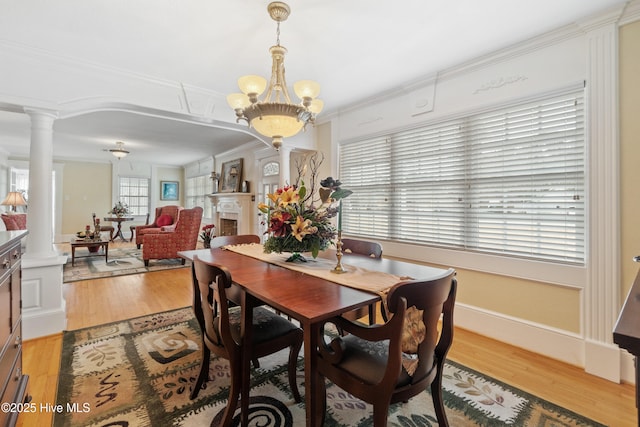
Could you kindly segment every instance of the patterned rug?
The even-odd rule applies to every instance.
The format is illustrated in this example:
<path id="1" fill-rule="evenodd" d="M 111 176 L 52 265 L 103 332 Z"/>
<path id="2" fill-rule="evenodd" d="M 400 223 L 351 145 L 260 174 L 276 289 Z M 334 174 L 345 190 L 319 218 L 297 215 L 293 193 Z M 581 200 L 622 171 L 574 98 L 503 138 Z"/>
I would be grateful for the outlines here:
<path id="1" fill-rule="evenodd" d="M 71 253 L 64 253 L 69 257 L 64 267 L 63 278 L 64 283 L 97 278 L 118 276 L 148 272 L 168 269 L 188 267 L 190 264 L 189 260 L 183 266 L 180 259 L 151 260 L 149 267 L 145 267 L 142 258 L 142 249 L 128 248 L 109 249 L 108 254 L 108 261 L 105 260 L 104 253 L 101 251 L 90 257 L 87 248 L 76 248 L 75 266 L 71 266 Z"/>
<path id="2" fill-rule="evenodd" d="M 189 307 L 114 323 L 64 333 L 60 374 L 56 402 L 64 411 L 55 414 L 53 426 L 57 427 L 68 426 L 196 426 L 217 425 L 226 404 L 229 382 L 228 363 L 215 357 L 211 364 L 209 381 L 196 400 L 190 400 L 189 395 L 198 373 L 200 352 L 199 329 Z M 602 426 L 595 422 L 449 360 L 443 384 L 447 415 L 451 426 L 546 426 Z M 250 426 L 292 427 L 304 425 L 305 416 L 304 405 L 295 403 L 289 390 L 286 370 L 287 350 L 260 360 L 260 368 L 252 370 Z M 330 384 L 327 389 L 328 399 L 327 426 L 371 426 L 372 408 Z M 392 405 L 388 426 L 438 426 L 428 390 L 422 395 L 414 397 L 408 403 Z M 302 358 L 299 364 L 298 379 L 300 391 L 304 392 Z M 236 412 L 233 426 L 239 425 L 239 416 Z"/>

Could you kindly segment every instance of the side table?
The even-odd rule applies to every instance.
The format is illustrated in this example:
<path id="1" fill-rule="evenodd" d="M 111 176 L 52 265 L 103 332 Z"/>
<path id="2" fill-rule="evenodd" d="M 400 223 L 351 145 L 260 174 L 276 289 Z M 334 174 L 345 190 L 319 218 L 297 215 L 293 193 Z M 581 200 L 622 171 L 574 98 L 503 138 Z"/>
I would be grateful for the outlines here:
<path id="1" fill-rule="evenodd" d="M 106 217 L 105 216 L 104 221 L 115 222 L 117 222 L 117 228 L 116 232 L 111 241 L 115 241 L 116 238 L 119 237 L 124 241 L 127 241 L 122 232 L 122 222 L 126 221 L 130 221 L 134 220 L 134 217 L 130 216 L 124 217 L 125 216 L 121 217 Z"/>

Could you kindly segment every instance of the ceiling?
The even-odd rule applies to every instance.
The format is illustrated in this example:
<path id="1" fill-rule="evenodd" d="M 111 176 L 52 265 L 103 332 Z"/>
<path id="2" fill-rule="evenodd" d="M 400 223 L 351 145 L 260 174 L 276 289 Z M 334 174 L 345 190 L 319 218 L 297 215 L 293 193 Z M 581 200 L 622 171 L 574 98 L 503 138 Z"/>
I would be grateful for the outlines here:
<path id="1" fill-rule="evenodd" d="M 288 84 L 304 79 L 319 81 L 326 115 L 363 100 L 374 94 L 391 90 L 482 55 L 577 21 L 605 9 L 625 3 L 621 0 L 417 0 L 388 2 L 365 0 L 288 0 L 292 13 L 281 25 L 280 42 L 289 52 L 285 61 Z M 1 0 L 0 39 L 63 56 L 201 88 L 221 94 L 237 92 L 236 79 L 245 74 L 270 75 L 271 60 L 267 49 L 276 41 L 276 25 L 266 12 L 267 0 L 90 0 L 20 0 Z M 171 165 L 181 165 L 219 153 L 254 139 L 250 134 L 231 129 L 222 129 L 203 123 L 159 119 L 148 115 L 114 111 L 94 113 L 57 120 L 54 126 L 54 158 L 108 160 L 113 157 L 103 150 L 115 147 L 115 141 L 122 140 L 130 151 L 129 160 Z M 0 146 L 14 156 L 28 156 L 29 120 L 24 114 L 0 111 Z M 235 115 L 229 108 L 229 122 Z"/>

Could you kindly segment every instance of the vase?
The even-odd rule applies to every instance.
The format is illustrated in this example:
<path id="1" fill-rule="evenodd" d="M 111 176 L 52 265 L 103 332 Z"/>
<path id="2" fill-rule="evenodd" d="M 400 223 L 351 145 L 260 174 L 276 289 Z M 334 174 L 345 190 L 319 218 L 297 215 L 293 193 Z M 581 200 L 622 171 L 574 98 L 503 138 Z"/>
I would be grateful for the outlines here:
<path id="1" fill-rule="evenodd" d="M 299 252 L 292 252 L 290 257 L 285 260 L 286 262 L 290 262 L 299 263 L 307 262 L 307 259 Z"/>

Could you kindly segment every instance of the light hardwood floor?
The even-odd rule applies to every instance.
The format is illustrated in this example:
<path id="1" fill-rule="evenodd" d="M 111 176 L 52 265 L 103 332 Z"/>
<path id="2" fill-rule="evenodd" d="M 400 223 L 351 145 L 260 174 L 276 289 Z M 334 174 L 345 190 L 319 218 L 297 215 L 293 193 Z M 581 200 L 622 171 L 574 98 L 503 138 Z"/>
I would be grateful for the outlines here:
<path id="1" fill-rule="evenodd" d="M 585 373 L 582 369 L 535 354 L 461 329 L 456 329 L 453 346 L 449 354 L 449 358 L 519 388 L 607 425 L 618 427 L 636 426 L 635 388 L 628 384 L 616 384 Z M 190 275 L 188 268 L 65 284 L 63 289 L 67 306 L 67 329 L 71 330 L 191 305 Z M 30 375 L 29 392 L 36 404 L 54 404 L 59 368 L 61 345 L 61 334 L 25 341 L 24 346 L 24 372 Z M 44 412 L 21 415 L 18 425 L 27 427 L 51 425 L 52 414 Z"/>

